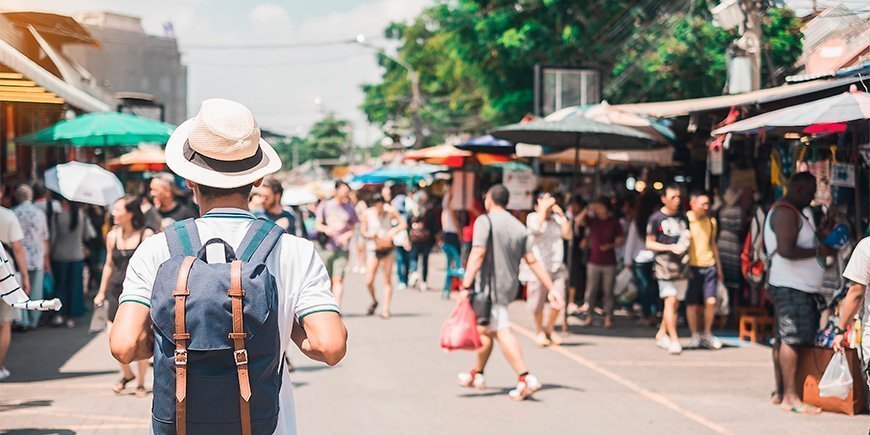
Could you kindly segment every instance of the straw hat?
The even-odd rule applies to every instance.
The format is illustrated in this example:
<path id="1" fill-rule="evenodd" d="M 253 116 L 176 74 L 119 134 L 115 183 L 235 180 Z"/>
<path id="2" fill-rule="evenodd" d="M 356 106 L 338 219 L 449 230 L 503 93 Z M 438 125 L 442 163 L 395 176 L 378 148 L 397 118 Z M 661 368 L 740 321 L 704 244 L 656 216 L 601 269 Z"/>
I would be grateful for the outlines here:
<path id="1" fill-rule="evenodd" d="M 247 185 L 279 170 L 283 166 L 275 150 L 261 137 L 260 128 L 248 108 L 239 103 L 224 99 L 209 99 L 202 102 L 199 113 L 176 128 L 168 141 L 165 152 L 167 166 L 180 177 L 205 186 L 228 189 Z"/>

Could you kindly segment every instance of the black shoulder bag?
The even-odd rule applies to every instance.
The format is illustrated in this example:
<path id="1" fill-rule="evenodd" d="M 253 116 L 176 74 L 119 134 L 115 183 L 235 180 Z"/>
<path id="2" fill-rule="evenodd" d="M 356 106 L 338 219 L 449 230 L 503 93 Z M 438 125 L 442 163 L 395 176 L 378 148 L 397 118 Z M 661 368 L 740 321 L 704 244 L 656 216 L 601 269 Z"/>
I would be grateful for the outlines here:
<path id="1" fill-rule="evenodd" d="M 485 216 L 489 222 L 489 230 L 488 235 L 486 261 L 488 264 L 488 273 L 486 277 L 481 277 L 482 285 L 478 286 L 481 290 L 476 290 L 470 294 L 471 304 L 477 320 L 478 325 L 483 326 L 489 325 L 491 318 L 493 300 L 495 296 L 496 278 L 495 280 L 494 241 L 493 224 L 487 213 Z"/>

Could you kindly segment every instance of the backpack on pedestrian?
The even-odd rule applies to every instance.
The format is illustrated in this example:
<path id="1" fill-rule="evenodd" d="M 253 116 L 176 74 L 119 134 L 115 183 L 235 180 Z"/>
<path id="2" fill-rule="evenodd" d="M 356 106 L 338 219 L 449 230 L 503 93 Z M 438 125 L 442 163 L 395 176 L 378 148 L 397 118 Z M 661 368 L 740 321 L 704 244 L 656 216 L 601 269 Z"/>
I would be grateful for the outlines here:
<path id="1" fill-rule="evenodd" d="M 154 396 L 152 408 L 153 432 L 157 434 L 272 434 L 277 426 L 283 365 L 278 323 L 278 293 L 274 276 L 266 264 L 266 259 L 284 234 L 284 230 L 270 221 L 255 219 L 236 252 L 225 240 L 217 238 L 200 243 L 195 221 L 189 219 L 175 223 L 164 231 L 171 257 L 159 267 L 151 297 L 151 317 L 154 327 Z M 221 251 L 225 262 L 207 263 L 207 250 L 209 259 Z"/>
<path id="2" fill-rule="evenodd" d="M 768 210 L 768 213 L 761 206 L 755 208 L 754 216 L 751 218 L 749 230 L 745 239 L 743 248 L 741 252 L 741 270 L 744 278 L 751 287 L 758 288 L 765 285 L 770 268 L 770 264 L 773 253 L 768 254 L 764 242 L 764 229 L 766 225 L 767 214 L 774 208 L 780 206 L 790 209 L 802 217 L 802 213 L 796 207 L 785 201 L 776 201 Z M 799 229 L 803 224 L 803 220 L 799 218 Z"/>

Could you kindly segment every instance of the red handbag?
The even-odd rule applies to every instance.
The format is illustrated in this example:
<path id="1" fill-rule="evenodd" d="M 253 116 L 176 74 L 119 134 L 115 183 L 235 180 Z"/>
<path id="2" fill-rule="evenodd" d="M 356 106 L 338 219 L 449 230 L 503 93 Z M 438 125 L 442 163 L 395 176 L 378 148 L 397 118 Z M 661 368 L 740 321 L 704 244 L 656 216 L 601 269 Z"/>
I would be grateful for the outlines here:
<path id="1" fill-rule="evenodd" d="M 468 298 L 462 298 L 450 316 L 442 326 L 440 336 L 440 346 L 447 351 L 462 350 L 474 350 L 480 348 L 482 345 L 475 315 Z"/>

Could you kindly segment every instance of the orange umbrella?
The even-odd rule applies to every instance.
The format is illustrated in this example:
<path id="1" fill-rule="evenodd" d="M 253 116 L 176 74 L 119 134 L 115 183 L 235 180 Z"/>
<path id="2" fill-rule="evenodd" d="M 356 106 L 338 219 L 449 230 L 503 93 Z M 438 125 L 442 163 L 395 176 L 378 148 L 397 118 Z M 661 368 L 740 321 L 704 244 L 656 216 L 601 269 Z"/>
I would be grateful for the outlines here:
<path id="1" fill-rule="evenodd" d="M 474 153 L 460 149 L 451 145 L 444 144 L 406 152 L 404 156 L 404 160 L 419 160 L 431 164 L 438 165 L 442 165 L 454 168 L 458 168 L 463 166 L 472 158 L 476 158 L 477 163 L 484 165 L 490 165 L 496 163 L 502 163 L 510 160 L 508 156 L 484 153 Z"/>
<path id="2" fill-rule="evenodd" d="M 162 170 L 165 165 L 165 153 L 163 149 L 156 147 L 140 147 L 117 158 L 111 159 L 106 162 L 106 166 L 110 168 L 116 168 L 122 166 L 128 167 L 126 169 L 132 172 L 155 170 Z"/>

